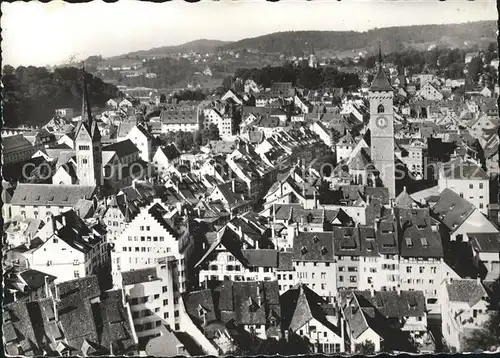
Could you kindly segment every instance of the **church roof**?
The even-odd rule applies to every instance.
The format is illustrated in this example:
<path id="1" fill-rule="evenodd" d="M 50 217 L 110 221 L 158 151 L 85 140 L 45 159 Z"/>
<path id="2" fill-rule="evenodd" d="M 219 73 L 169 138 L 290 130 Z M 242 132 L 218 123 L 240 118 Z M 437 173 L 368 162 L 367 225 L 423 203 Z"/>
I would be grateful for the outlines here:
<path id="1" fill-rule="evenodd" d="M 370 88 L 370 91 L 392 91 L 394 90 L 381 66 L 380 66 Z"/>

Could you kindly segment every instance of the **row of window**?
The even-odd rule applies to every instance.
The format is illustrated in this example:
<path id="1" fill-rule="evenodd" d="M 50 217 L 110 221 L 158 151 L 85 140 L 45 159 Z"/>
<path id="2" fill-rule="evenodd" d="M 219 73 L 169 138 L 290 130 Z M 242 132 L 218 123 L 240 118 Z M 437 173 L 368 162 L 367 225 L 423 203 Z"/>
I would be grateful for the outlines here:
<path id="1" fill-rule="evenodd" d="M 140 236 L 140 241 L 143 242 L 147 241 L 149 242 L 153 241 L 154 242 L 162 242 L 164 241 L 164 237 L 162 236 L 158 237 L 156 236 L 150 237 L 152 236 Z M 139 241 L 139 237 L 137 236 L 128 236 L 128 241 Z"/>
<path id="2" fill-rule="evenodd" d="M 437 268 L 436 266 L 432 266 L 431 268 L 430 266 L 430 270 L 432 274 L 436 274 L 437 272 Z M 425 266 L 420 266 L 418 270 L 420 274 L 424 273 L 426 270 L 425 271 Z M 408 273 L 412 273 L 413 269 L 413 267 L 411 266 L 407 266 L 406 268 L 406 272 Z"/>

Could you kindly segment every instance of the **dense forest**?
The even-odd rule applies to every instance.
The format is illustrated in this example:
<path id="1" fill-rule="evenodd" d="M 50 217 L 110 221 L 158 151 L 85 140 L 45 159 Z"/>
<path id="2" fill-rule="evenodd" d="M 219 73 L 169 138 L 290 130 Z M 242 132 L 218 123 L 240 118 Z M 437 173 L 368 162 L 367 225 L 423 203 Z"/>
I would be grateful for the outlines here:
<path id="1" fill-rule="evenodd" d="M 358 75 L 354 73 L 349 73 L 340 71 L 333 67 L 316 68 L 312 68 L 304 65 L 296 66 L 289 64 L 289 65 L 278 67 L 271 67 L 248 69 L 238 69 L 233 79 L 240 78 L 244 80 L 251 79 L 257 83 L 265 87 L 270 87 L 271 83 L 276 82 L 292 82 L 292 84 L 308 89 L 314 89 L 326 87 L 336 87 L 345 89 L 345 90 L 358 88 L 361 83 Z M 231 82 L 231 78 L 224 80 L 224 86 L 227 87 Z"/>
<path id="2" fill-rule="evenodd" d="M 3 114 L 4 126 L 12 127 L 24 124 L 37 126 L 45 124 L 53 117 L 54 110 L 58 108 L 81 108 L 83 87 L 82 82 L 82 72 L 79 68 L 69 67 L 55 69 L 54 72 L 49 72 L 46 68 L 30 66 L 26 67 L 22 66 L 15 68 L 6 65 L 3 69 L 3 76 L 2 80 L 4 88 L 3 95 Z M 118 96 L 119 92 L 115 86 L 105 83 L 99 78 L 87 74 L 88 93 L 92 107 L 103 107 L 107 100 Z"/>
<path id="3" fill-rule="evenodd" d="M 438 25 L 423 25 L 385 28 L 370 30 L 366 32 L 344 31 L 298 31 L 280 32 L 230 43 L 221 47 L 226 50 L 253 49 L 270 53 L 282 53 L 288 55 L 298 55 L 309 51 L 312 44 L 316 50 L 331 49 L 338 51 L 361 49 L 370 49 L 375 53 L 378 41 L 382 41 L 385 52 L 395 52 L 421 44 L 432 43 L 446 45 L 450 47 L 463 47 L 465 42 L 480 44 L 485 40 L 488 42 L 496 40 L 497 23 L 493 21 L 480 21 L 471 23 Z"/>

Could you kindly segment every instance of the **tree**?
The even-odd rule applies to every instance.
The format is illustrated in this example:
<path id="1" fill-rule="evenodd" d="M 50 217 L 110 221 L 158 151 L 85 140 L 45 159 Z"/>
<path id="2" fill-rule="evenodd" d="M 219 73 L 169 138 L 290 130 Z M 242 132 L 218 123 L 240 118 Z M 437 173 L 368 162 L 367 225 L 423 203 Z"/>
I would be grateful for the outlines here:
<path id="1" fill-rule="evenodd" d="M 485 324 L 480 329 L 474 330 L 471 336 L 466 339 L 465 344 L 465 351 L 468 352 L 489 351 L 497 349 L 500 347 L 500 278 L 498 278 L 493 282 L 489 299 L 488 309 L 491 313 L 489 318 Z"/>
<path id="2" fill-rule="evenodd" d="M 220 140 L 220 135 L 218 127 L 215 124 L 211 123 L 208 129 L 209 129 L 209 140 Z"/>
<path id="3" fill-rule="evenodd" d="M 471 81 L 476 82 L 478 79 L 480 73 L 481 73 L 483 65 L 482 60 L 480 57 L 476 57 L 472 58 L 468 65 L 468 74 L 467 72 L 468 77 Z"/>
<path id="4" fill-rule="evenodd" d="M 375 345 L 371 340 L 367 340 L 363 343 L 360 343 L 355 345 L 355 350 L 358 354 L 363 356 L 376 354 L 375 353 Z"/>

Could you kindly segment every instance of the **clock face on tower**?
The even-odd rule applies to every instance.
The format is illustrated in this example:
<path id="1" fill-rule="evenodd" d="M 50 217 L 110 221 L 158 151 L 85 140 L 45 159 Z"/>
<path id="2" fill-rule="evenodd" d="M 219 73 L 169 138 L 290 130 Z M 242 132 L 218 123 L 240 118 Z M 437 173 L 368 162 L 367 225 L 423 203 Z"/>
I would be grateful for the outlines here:
<path id="1" fill-rule="evenodd" d="M 384 117 L 383 116 L 376 118 L 376 119 L 375 123 L 377 127 L 381 129 L 385 129 L 386 128 L 388 123 L 387 124 L 387 119 Z"/>

